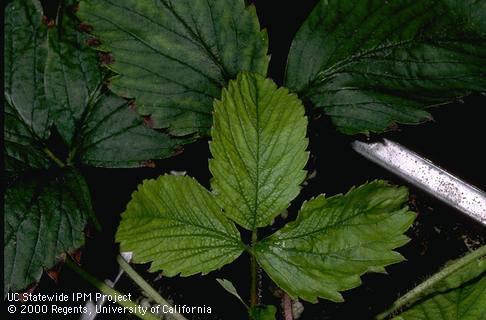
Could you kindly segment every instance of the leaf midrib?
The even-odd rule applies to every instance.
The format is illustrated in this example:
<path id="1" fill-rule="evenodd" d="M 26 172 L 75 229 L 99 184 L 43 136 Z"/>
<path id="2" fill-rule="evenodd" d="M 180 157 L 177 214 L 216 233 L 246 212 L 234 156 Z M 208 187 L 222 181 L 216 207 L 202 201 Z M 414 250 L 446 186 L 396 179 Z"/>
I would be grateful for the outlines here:
<path id="1" fill-rule="evenodd" d="M 361 215 L 368 215 L 373 214 L 373 209 L 379 205 L 379 203 L 373 207 L 368 209 L 365 213 L 359 211 L 355 214 L 345 218 L 345 219 L 335 221 L 334 223 L 324 226 L 315 230 L 311 232 L 305 232 L 305 237 L 309 236 L 313 234 L 322 232 L 326 230 L 343 227 L 347 227 L 343 223 L 347 222 Z M 298 239 L 302 238 L 302 234 L 289 237 L 276 239 L 279 241 Z M 391 214 L 390 212 L 390 217 L 396 214 L 407 212 L 404 209 L 396 208 Z M 345 207 L 344 204 L 342 211 L 344 211 Z"/>
<path id="2" fill-rule="evenodd" d="M 255 195 L 254 206 L 253 219 L 252 230 L 256 230 L 257 224 L 257 219 L 259 199 L 259 191 L 260 169 L 260 117 L 259 94 L 259 85 L 254 86 L 255 90 L 255 98 L 254 102 L 256 110 L 256 122 L 255 126 L 256 134 L 256 160 Z M 251 84 L 249 83 L 247 84 L 251 87 Z M 251 90 L 250 87 L 247 89 Z M 250 96 L 251 98 L 251 93 Z"/>
<path id="3" fill-rule="evenodd" d="M 378 45 L 370 49 L 364 51 L 357 54 L 353 54 L 347 58 L 343 60 L 338 61 L 330 66 L 324 70 L 318 72 L 314 78 L 302 89 L 300 91 L 303 95 L 307 95 L 307 92 L 326 81 L 329 77 L 331 75 L 338 72 L 349 65 L 356 62 L 360 59 L 369 55 L 383 51 L 395 48 L 399 48 L 408 44 L 411 44 L 415 42 L 420 43 L 423 39 L 417 36 L 405 40 L 393 42 L 388 45 L 382 45 L 385 40 L 396 31 L 397 28 L 394 28 L 388 33 L 382 37 L 382 41 L 380 41 L 380 45 Z M 428 10 L 422 10 L 425 12 L 423 14 L 418 16 L 414 16 L 413 20 L 408 20 L 404 22 L 401 26 L 408 24 L 412 21 L 427 14 L 428 14 Z M 330 55 L 329 60 L 334 53 Z M 432 5 L 426 9 L 433 7 Z"/>

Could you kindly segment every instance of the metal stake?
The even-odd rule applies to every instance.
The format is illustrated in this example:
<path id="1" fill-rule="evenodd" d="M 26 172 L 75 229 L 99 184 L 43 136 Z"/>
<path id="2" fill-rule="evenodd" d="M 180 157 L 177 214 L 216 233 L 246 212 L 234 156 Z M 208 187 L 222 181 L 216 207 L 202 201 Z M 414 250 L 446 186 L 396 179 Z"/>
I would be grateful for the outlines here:
<path id="1" fill-rule="evenodd" d="M 467 183 L 442 169 L 428 160 L 397 143 L 384 139 L 384 142 L 372 143 L 367 143 L 356 141 L 352 143 L 353 149 L 368 159 L 401 177 L 409 182 L 459 210 L 482 224 L 486 226 L 486 193 L 483 191 Z"/>

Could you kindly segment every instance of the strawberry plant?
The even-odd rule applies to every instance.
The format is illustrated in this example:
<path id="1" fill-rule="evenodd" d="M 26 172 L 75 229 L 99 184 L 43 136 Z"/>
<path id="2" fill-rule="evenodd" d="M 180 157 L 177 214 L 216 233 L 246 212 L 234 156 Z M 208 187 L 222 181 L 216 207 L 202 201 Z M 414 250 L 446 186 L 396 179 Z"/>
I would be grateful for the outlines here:
<path id="1" fill-rule="evenodd" d="M 93 192 L 83 171 L 90 167 L 118 169 L 123 168 L 157 167 L 157 161 L 181 153 L 184 145 L 206 139 L 210 140 L 209 182 L 183 175 L 165 175 L 144 181 L 134 192 L 117 228 L 116 239 L 123 251 L 133 252 L 134 263 L 150 263 L 151 271 L 167 276 L 205 274 L 219 269 L 245 254 L 249 259 L 250 286 L 249 305 L 230 281 L 219 278 L 220 285 L 243 302 L 251 319 L 275 319 L 277 308 L 260 298 L 262 269 L 286 300 L 317 302 L 319 298 L 335 302 L 344 301 L 342 292 L 360 286 L 362 274 L 372 272 L 385 273 L 385 267 L 404 260 L 395 250 L 409 240 L 405 233 L 416 215 L 408 209 L 408 190 L 378 179 L 353 188 L 346 193 L 327 197 L 321 189 L 298 208 L 302 187 L 315 173 L 307 172 L 310 153 L 317 151 L 309 147 L 308 117 L 323 114 L 342 135 L 375 135 L 396 129 L 399 124 L 416 124 L 432 119 L 430 109 L 486 90 L 486 25 L 484 0 L 318 0 L 292 40 L 282 80 L 269 71 L 271 40 L 262 28 L 255 7 L 242 0 L 62 0 L 58 1 L 12 0 L 5 6 L 4 95 L 4 160 L 5 166 L 4 293 L 32 290 L 44 272 L 62 261 L 109 296 L 120 294 L 77 265 L 75 251 L 85 244 L 85 231 L 104 233 L 92 205 Z M 482 319 L 481 306 L 484 302 L 484 246 L 447 267 L 401 298 L 377 318 L 420 319 Z M 126 261 L 118 257 L 119 266 L 159 305 L 169 305 Z M 297 218 L 279 227 L 290 205 Z M 120 303 L 133 308 L 134 302 Z"/>

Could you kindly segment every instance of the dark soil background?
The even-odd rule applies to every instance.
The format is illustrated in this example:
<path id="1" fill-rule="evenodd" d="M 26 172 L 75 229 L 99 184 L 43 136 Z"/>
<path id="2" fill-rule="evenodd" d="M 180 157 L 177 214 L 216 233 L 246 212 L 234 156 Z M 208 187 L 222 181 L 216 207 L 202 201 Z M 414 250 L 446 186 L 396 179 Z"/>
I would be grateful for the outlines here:
<path id="1" fill-rule="evenodd" d="M 410 185 L 411 196 L 410 206 L 419 214 L 408 234 L 412 241 L 398 250 L 406 257 L 407 261 L 387 268 L 389 274 L 367 274 L 362 277 L 363 285 L 344 293 L 345 302 L 337 304 L 322 300 L 317 304 L 304 303 L 303 320 L 340 319 L 370 319 L 389 305 L 400 295 L 440 268 L 446 261 L 462 256 L 466 251 L 486 242 L 485 229 L 460 213 Z M 171 171 L 185 171 L 205 186 L 209 186 L 210 173 L 207 164 L 210 156 L 206 139 L 185 147 L 184 153 L 173 158 L 156 162 L 156 168 L 148 168 L 125 170 L 82 168 L 82 172 L 87 179 L 91 191 L 93 204 L 103 228 L 103 233 L 97 233 L 92 226 L 88 228 L 89 235 L 81 258 L 82 266 L 100 279 L 114 278 L 119 270 L 115 260 L 118 248 L 113 239 L 120 217 L 132 193 L 143 179 L 153 178 Z M 464 103 L 455 103 L 432 110 L 435 120 L 419 126 L 402 126 L 396 131 L 369 138 L 373 140 L 385 137 L 402 144 L 437 163 L 444 168 L 482 189 L 486 187 L 484 140 L 485 135 L 483 111 L 486 105 L 486 97 L 477 95 L 465 99 Z M 304 200 L 322 193 L 330 195 L 346 192 L 350 187 L 375 179 L 385 179 L 402 186 L 408 183 L 366 160 L 352 150 L 349 143 L 357 137 L 344 136 L 336 132 L 328 119 L 309 109 L 307 114 L 311 119 L 309 129 L 311 159 L 307 168 L 309 172 L 316 171 L 316 176 L 308 182 L 290 208 L 287 221 L 292 220 Z M 188 319 L 246 319 L 246 311 L 238 301 L 217 284 L 215 278 L 226 278 L 232 281 L 244 299 L 249 296 L 249 258 L 244 254 L 234 262 L 206 276 L 166 278 L 146 271 L 148 266 L 142 265 L 136 266 L 137 270 L 167 298 L 180 305 L 211 306 L 212 315 L 193 316 Z M 269 76 L 281 85 L 287 53 L 294 34 L 317 1 L 313 0 L 289 1 L 272 1 L 254 0 L 262 27 L 268 30 L 272 57 Z M 65 266 L 61 271 L 58 285 L 45 275 L 35 292 L 96 292 L 93 288 Z M 263 276 L 262 299 L 265 304 L 279 305 L 279 300 L 273 294 L 275 287 L 267 277 Z M 140 296 L 140 289 L 127 277 L 122 277 L 116 287 L 120 291 Z M 49 13 L 55 12 L 55 1 L 44 1 Z M 96 319 L 121 319 L 120 316 L 100 316 Z M 285 221 L 279 218 L 275 226 L 281 226 Z M 274 229 L 270 228 L 263 233 L 271 233 Z"/>

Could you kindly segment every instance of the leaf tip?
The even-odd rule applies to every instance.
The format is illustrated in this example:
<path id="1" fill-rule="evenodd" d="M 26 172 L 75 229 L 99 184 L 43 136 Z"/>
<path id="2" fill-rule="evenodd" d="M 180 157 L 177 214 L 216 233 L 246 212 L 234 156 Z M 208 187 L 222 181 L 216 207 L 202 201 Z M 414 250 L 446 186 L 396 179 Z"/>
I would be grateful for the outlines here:
<path id="1" fill-rule="evenodd" d="M 51 29 L 55 27 L 56 25 L 55 21 L 52 19 L 50 19 L 46 16 L 42 16 L 42 23 L 47 26 L 48 29 Z"/>
<path id="2" fill-rule="evenodd" d="M 69 256 L 78 264 L 82 263 L 81 262 L 82 251 L 83 250 L 79 249 L 74 251 L 70 253 L 69 252 Z"/>
<path id="3" fill-rule="evenodd" d="M 92 37 L 90 37 L 85 40 L 86 45 L 90 47 L 98 47 L 101 43 L 101 42 L 98 38 Z"/>
<path id="4" fill-rule="evenodd" d="M 98 57 L 102 65 L 105 66 L 113 64 L 115 61 L 115 60 L 112 54 L 107 52 L 99 52 L 98 55 Z"/>
<path id="5" fill-rule="evenodd" d="M 143 167 L 152 168 L 156 168 L 156 163 L 152 160 L 145 160 L 147 161 L 143 161 L 142 164 Z"/>
<path id="6" fill-rule="evenodd" d="M 93 28 L 93 26 L 87 23 L 83 22 L 81 22 L 78 26 L 78 31 L 82 32 L 83 33 L 88 33 L 92 32 Z"/>
<path id="7" fill-rule="evenodd" d="M 130 110 L 131 110 L 135 112 L 137 112 L 137 106 L 135 102 L 135 100 L 131 100 L 128 105 Z"/>
<path id="8" fill-rule="evenodd" d="M 151 116 L 143 116 L 143 119 L 144 125 L 148 127 L 153 129 L 155 125 L 153 119 L 152 120 Z"/>

